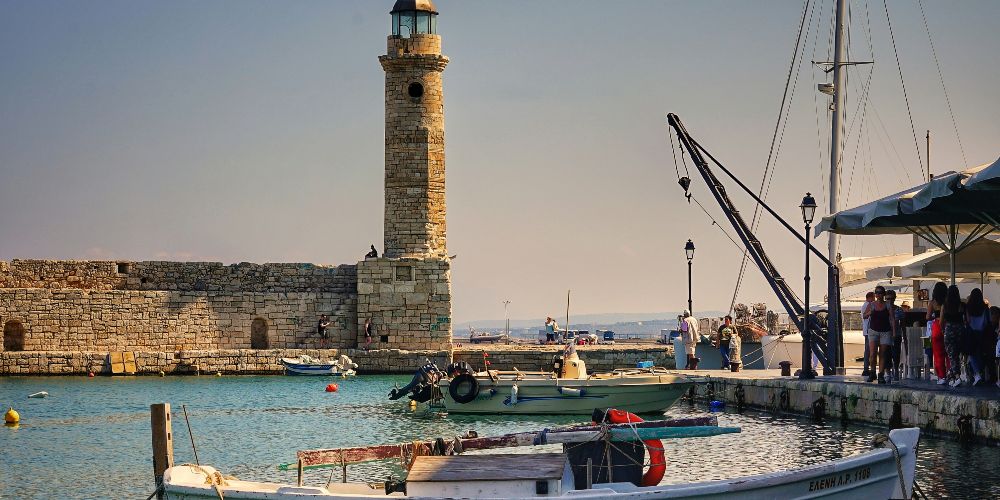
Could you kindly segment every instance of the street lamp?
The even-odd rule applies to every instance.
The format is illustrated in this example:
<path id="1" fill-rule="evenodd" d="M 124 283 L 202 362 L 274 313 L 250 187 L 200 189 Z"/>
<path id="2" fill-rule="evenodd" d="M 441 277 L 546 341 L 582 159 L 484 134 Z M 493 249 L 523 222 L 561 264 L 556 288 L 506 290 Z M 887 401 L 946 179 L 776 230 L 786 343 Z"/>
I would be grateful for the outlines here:
<path id="1" fill-rule="evenodd" d="M 802 365 L 800 372 L 800 379 L 810 379 L 814 378 L 811 361 L 812 349 L 812 333 L 809 319 L 810 315 L 809 306 L 810 272 L 809 274 L 809 258 L 811 250 L 810 237 L 810 227 L 813 220 L 817 207 L 815 199 L 807 192 L 800 205 L 803 221 L 805 225 L 805 239 L 806 247 L 805 270 L 804 315 L 802 333 L 803 340 Z"/>
<path id="2" fill-rule="evenodd" d="M 509 326 L 509 322 L 508 305 L 512 302 L 509 300 L 504 300 L 502 303 L 504 304 L 505 312 L 505 333 L 509 336 L 510 331 Z"/>
<path id="3" fill-rule="evenodd" d="M 692 262 L 694 255 L 695 247 L 691 239 L 689 239 L 684 247 L 688 264 L 688 310 L 690 314 L 694 314 L 692 303 Z"/>

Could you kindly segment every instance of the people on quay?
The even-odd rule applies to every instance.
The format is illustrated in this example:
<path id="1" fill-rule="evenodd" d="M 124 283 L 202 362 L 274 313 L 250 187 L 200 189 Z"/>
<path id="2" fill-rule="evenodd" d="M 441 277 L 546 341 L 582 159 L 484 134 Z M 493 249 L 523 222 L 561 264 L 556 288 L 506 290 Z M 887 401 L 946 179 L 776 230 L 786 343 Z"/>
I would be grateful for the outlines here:
<path id="1" fill-rule="evenodd" d="M 729 355 L 731 338 L 736 334 L 736 330 L 732 323 L 732 317 L 728 315 L 724 319 L 724 323 L 720 325 L 717 331 L 717 335 L 716 344 L 719 349 L 722 361 L 721 365 L 721 369 L 726 370 L 730 368 L 730 359 Z"/>
<path id="2" fill-rule="evenodd" d="M 317 328 L 317 332 L 320 338 L 320 347 L 325 349 L 327 345 L 328 333 L 330 322 L 328 317 L 326 314 L 322 314 L 318 322 Z"/>
<path id="3" fill-rule="evenodd" d="M 944 335 L 944 343 L 949 365 L 947 375 L 948 385 L 955 388 L 961 384 L 960 374 L 961 368 L 962 336 L 965 324 L 965 314 L 958 287 L 952 284 L 947 290 L 947 294 L 941 312 L 941 319 Z"/>
<path id="4" fill-rule="evenodd" d="M 551 317 L 547 317 L 545 324 L 546 340 L 546 344 L 551 344 L 555 343 L 555 336 L 558 326 L 555 320 Z"/>
<path id="5" fill-rule="evenodd" d="M 372 318 L 368 317 L 365 322 L 364 327 L 365 340 L 364 347 L 366 351 L 370 350 L 370 346 L 373 339 L 374 327 L 372 322 Z"/>
<path id="6" fill-rule="evenodd" d="M 969 295 L 966 306 L 966 322 L 968 326 L 967 335 L 963 342 L 968 360 L 968 365 L 971 385 L 975 386 L 980 384 L 985 378 L 986 357 L 990 347 L 992 347 L 990 329 L 991 325 L 988 306 L 985 302 L 981 288 L 974 288 Z"/>
<path id="7" fill-rule="evenodd" d="M 687 358 L 687 369 L 695 371 L 700 360 L 696 355 L 696 346 L 699 340 L 697 321 L 694 319 L 689 310 L 684 310 L 682 316 L 682 320 L 680 324 L 681 336 L 685 346 L 685 351 Z"/>
<path id="8" fill-rule="evenodd" d="M 906 340 L 903 334 L 905 326 L 905 314 L 902 309 L 895 304 L 896 294 L 895 290 L 886 290 L 886 302 L 890 307 L 892 314 L 891 319 L 893 323 L 893 330 L 892 345 L 889 352 L 889 371 L 892 380 L 900 381 L 901 377 L 901 355 L 903 344 Z"/>
<path id="9" fill-rule="evenodd" d="M 943 282 L 938 281 L 932 289 L 931 298 L 928 304 L 926 316 L 928 323 L 928 332 L 931 339 L 932 351 L 932 364 L 939 386 L 947 383 L 948 360 L 944 340 L 943 326 L 941 320 L 942 311 L 949 287 Z"/>
<path id="10" fill-rule="evenodd" d="M 862 322 L 862 330 L 864 341 L 864 356 L 862 377 L 869 377 L 871 373 L 871 365 L 870 361 L 871 357 L 869 342 L 869 328 L 870 318 L 868 317 L 869 313 L 869 309 L 875 301 L 875 296 L 874 292 L 868 292 L 865 297 L 865 301 L 861 308 Z"/>
<path id="11" fill-rule="evenodd" d="M 871 363 L 872 368 L 877 364 L 878 368 L 878 383 L 882 384 L 886 383 L 886 370 L 889 363 L 889 355 L 892 344 L 892 339 L 895 333 L 892 308 L 885 301 L 885 288 L 878 285 L 875 289 L 876 301 L 865 316 L 870 319 L 869 326 L 870 336 L 868 341 L 870 352 L 872 356 Z M 873 369 L 867 380 L 871 382 L 876 381 Z"/>

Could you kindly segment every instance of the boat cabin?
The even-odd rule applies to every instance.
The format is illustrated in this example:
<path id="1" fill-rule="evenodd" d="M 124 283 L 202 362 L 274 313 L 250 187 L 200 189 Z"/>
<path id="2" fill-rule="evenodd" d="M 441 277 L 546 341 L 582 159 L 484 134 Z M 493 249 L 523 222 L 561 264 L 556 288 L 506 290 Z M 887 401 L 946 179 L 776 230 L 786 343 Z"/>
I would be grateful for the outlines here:
<path id="1" fill-rule="evenodd" d="M 529 454 L 424 456 L 417 457 L 406 478 L 406 495 L 418 497 L 453 498 L 514 498 L 559 496 L 574 487 L 574 479 L 567 456 L 562 453 L 533 453 Z"/>

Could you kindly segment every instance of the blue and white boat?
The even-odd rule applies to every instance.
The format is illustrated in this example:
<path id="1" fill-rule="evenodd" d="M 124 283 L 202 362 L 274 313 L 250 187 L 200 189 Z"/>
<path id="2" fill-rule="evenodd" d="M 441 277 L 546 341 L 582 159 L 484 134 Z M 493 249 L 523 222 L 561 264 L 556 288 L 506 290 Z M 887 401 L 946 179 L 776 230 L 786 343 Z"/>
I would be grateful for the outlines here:
<path id="1" fill-rule="evenodd" d="M 296 358 L 281 358 L 280 362 L 284 365 L 287 375 L 294 375 L 352 376 L 356 375 L 357 364 L 345 355 L 341 355 L 337 360 L 329 361 L 325 361 L 313 358 L 307 355 L 301 355 Z"/>

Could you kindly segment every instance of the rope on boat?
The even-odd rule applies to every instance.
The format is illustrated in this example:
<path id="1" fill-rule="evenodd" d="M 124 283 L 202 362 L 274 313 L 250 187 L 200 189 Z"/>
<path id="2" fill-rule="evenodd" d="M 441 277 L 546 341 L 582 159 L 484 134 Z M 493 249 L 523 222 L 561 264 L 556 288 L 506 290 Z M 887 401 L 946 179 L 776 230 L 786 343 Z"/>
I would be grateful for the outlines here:
<path id="1" fill-rule="evenodd" d="M 901 460 L 897 446 L 895 444 L 888 435 L 879 433 L 875 435 L 871 444 L 875 447 L 881 448 L 884 444 L 888 443 L 892 448 L 900 487 L 904 498 L 908 498 L 911 497 L 907 493 L 902 467 Z"/>

